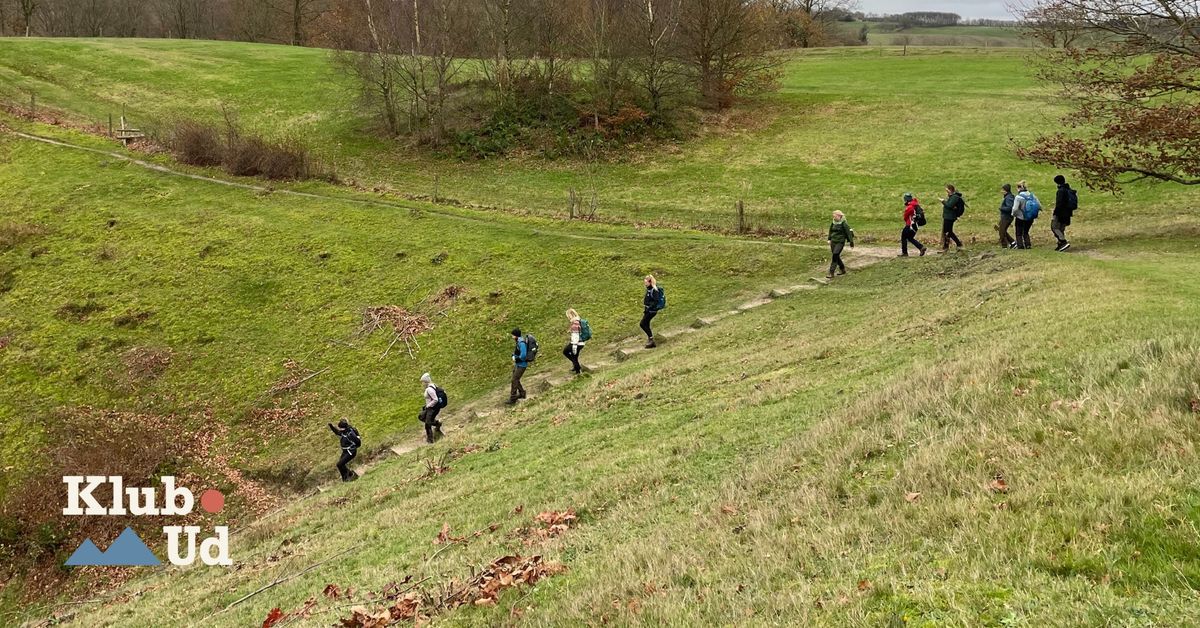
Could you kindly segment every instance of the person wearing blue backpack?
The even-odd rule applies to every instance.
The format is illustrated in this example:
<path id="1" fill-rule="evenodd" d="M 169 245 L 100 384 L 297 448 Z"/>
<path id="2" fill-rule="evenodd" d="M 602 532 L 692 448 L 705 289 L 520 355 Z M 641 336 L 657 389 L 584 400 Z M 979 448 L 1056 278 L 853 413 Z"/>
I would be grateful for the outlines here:
<path id="1" fill-rule="evenodd" d="M 647 336 L 648 341 L 644 348 L 650 349 L 656 347 L 651 324 L 652 319 L 662 310 L 666 308 L 666 298 L 663 289 L 657 286 L 656 279 L 651 275 L 647 275 L 644 280 L 645 292 L 643 303 L 644 307 L 644 312 L 640 327 Z"/>
<path id="2" fill-rule="evenodd" d="M 536 359 L 538 349 L 536 339 L 531 335 L 523 335 L 519 328 L 514 328 L 511 333 L 515 343 L 512 359 L 513 363 L 510 397 L 506 405 L 514 405 L 521 399 L 526 398 L 526 391 L 522 385 L 521 380 L 530 363 Z"/>
<path id="3" fill-rule="evenodd" d="M 442 423 L 436 419 L 440 411 L 448 405 L 448 399 L 443 389 L 434 384 L 429 373 L 424 373 L 420 379 L 424 387 L 424 404 L 418 418 L 425 426 L 426 439 L 428 443 L 433 443 L 443 437 Z"/>
<path id="4" fill-rule="evenodd" d="M 1063 252 L 1069 249 L 1071 245 L 1066 236 L 1065 231 L 1071 223 L 1072 216 L 1078 205 L 1078 199 L 1077 192 L 1069 186 L 1062 174 L 1055 176 L 1054 180 L 1057 186 L 1056 199 L 1051 222 L 1051 230 L 1057 241 L 1056 251 Z"/>
<path id="5" fill-rule="evenodd" d="M 573 366 L 572 372 L 578 375 L 583 371 L 579 361 L 580 352 L 591 338 L 591 329 L 588 321 L 581 318 L 575 309 L 568 309 L 565 314 L 569 322 L 569 339 L 563 351 L 563 355 L 569 359 Z"/>
<path id="6" fill-rule="evenodd" d="M 1016 240 L 1012 247 L 1018 249 L 1032 249 L 1030 234 L 1033 223 L 1037 218 L 1040 212 L 1041 206 L 1040 202 L 1034 194 L 1029 190 L 1025 181 L 1020 181 L 1017 185 L 1018 192 L 1015 196 L 1012 211 L 1016 226 Z"/>

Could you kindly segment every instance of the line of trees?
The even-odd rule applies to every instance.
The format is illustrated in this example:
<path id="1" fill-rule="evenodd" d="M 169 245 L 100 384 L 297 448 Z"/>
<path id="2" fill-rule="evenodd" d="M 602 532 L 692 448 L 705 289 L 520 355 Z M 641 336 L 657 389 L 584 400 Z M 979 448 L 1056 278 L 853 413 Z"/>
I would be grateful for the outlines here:
<path id="1" fill-rule="evenodd" d="M 332 8 L 333 0 L 0 0 L 0 36 L 121 37 L 146 37 L 219 39 L 309 45 L 320 45 L 323 40 L 322 17 Z"/>
<path id="2" fill-rule="evenodd" d="M 769 53 L 781 47 L 816 45 L 835 19 L 830 12 L 849 5 L 846 0 L 336 0 L 324 23 L 338 63 L 360 88 L 360 102 L 376 116 L 383 131 L 393 136 L 406 135 L 431 144 L 453 143 L 478 156 L 533 144 L 553 151 L 575 152 L 609 142 L 622 142 L 657 135 L 676 136 L 688 126 L 691 107 L 729 108 L 738 96 L 773 88 L 779 58 Z"/>

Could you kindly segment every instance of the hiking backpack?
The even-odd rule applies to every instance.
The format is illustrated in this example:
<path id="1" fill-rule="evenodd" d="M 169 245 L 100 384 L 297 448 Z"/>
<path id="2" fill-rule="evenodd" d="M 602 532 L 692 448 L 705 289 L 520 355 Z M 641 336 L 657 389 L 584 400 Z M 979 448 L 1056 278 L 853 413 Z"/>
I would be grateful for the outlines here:
<path id="1" fill-rule="evenodd" d="M 1040 202 L 1032 192 L 1026 192 L 1027 196 L 1024 208 L 1024 221 L 1030 221 L 1035 220 L 1038 216 L 1040 212 L 1041 206 Z"/>
<path id="2" fill-rule="evenodd" d="M 1072 213 L 1078 209 L 1078 194 L 1076 190 L 1068 187 L 1069 201 L 1067 210 Z"/>
<path id="3" fill-rule="evenodd" d="M 967 204 L 964 198 L 960 194 L 957 198 L 956 208 L 955 211 L 957 218 L 962 218 L 967 208 Z"/>
<path id="4" fill-rule="evenodd" d="M 665 292 L 662 287 L 655 287 L 658 293 L 656 305 L 656 311 L 661 311 L 667 307 L 667 301 L 665 296 Z"/>
<path id="5" fill-rule="evenodd" d="M 915 223 L 918 227 L 922 227 L 927 225 L 927 221 L 924 210 L 922 206 L 918 204 L 915 208 Z"/>
<path id="6" fill-rule="evenodd" d="M 535 361 L 538 355 L 539 347 L 536 338 L 531 334 L 527 334 L 524 339 L 526 346 L 526 362 L 531 363 Z"/>
<path id="7" fill-rule="evenodd" d="M 590 341 L 592 337 L 592 333 L 590 325 L 587 319 L 580 319 L 580 327 L 579 338 L 580 342 L 586 342 Z"/>
<path id="8" fill-rule="evenodd" d="M 435 386 L 434 388 L 437 401 L 436 407 L 440 409 L 444 409 L 448 404 L 448 397 L 445 391 L 440 387 Z"/>
<path id="9" fill-rule="evenodd" d="M 347 436 L 351 442 L 354 449 L 361 447 L 362 442 L 360 434 L 356 428 L 352 427 L 347 427 Z"/>

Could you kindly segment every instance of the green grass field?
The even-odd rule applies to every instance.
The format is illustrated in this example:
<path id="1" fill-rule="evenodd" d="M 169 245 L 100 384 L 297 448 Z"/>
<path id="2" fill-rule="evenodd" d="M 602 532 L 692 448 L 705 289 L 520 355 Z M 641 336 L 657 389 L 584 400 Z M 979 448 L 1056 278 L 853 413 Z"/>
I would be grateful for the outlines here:
<path id="1" fill-rule="evenodd" d="M 325 51 L 249 44 L 136 40 L 8 40 L 0 40 L 0 96 L 27 103 L 31 90 L 44 103 L 96 122 L 126 106 L 133 123 L 149 127 L 180 115 L 215 118 L 223 102 L 237 110 L 242 124 L 271 135 L 290 133 L 302 138 L 334 165 L 341 176 L 370 187 L 379 185 L 402 194 L 431 195 L 437 177 L 441 196 L 524 214 L 565 217 L 569 188 L 598 193 L 600 219 L 627 224 L 734 227 L 734 201 L 743 197 L 751 220 L 766 228 L 803 232 L 819 231 L 833 209 L 845 210 L 858 230 L 893 240 L 899 222 L 900 196 L 908 190 L 935 204 L 945 182 L 955 182 L 964 191 L 977 217 L 988 216 L 999 184 L 1024 179 L 1044 195 L 1052 191 L 1052 170 L 1023 163 L 1014 156 L 1012 141 L 1027 140 L 1055 123 L 1053 97 L 1030 77 L 1028 51 L 945 48 L 917 49 L 904 58 L 898 49 L 822 49 L 786 57 L 780 92 L 745 106 L 728 123 L 711 125 L 703 137 L 676 145 L 641 150 L 621 160 L 597 164 L 531 158 L 472 162 L 432 158 L 370 136 L 367 120 L 351 115 L 350 90 L 335 76 Z M 1089 224 L 1122 223 L 1142 205 L 1181 210 L 1194 207 L 1195 195 L 1169 187 L 1134 185 L 1126 196 L 1086 196 Z M 990 237 L 989 222 L 982 220 L 967 227 L 968 235 Z"/>
<path id="2" fill-rule="evenodd" d="M 290 625 L 331 626 L 360 606 L 374 614 L 386 605 L 371 595 L 407 578 L 421 613 L 449 625 L 839 625 L 942 626 L 1193 625 L 1200 622 L 1200 363 L 1200 223 L 1194 190 L 1139 184 L 1117 198 L 1085 194 L 1069 254 L 1053 254 L 1044 219 L 1034 228 L 1035 252 L 992 251 L 992 202 L 981 197 L 1007 173 L 1047 182 L 1052 172 L 1018 163 L 1005 142 L 1044 126 L 1022 55 L 930 48 L 905 58 L 870 50 L 814 51 L 790 60 L 783 90 L 747 108 L 744 123 L 628 161 L 602 164 L 604 212 L 615 224 L 566 223 L 551 201 L 581 177 L 586 164 L 529 160 L 464 163 L 424 157 L 367 140 L 323 93 L 286 87 L 316 82 L 327 61 L 316 51 L 214 42 L 0 41 L 0 78 L 11 94 L 34 85 L 42 101 L 87 119 L 138 91 L 145 119 L 201 113 L 223 99 L 236 100 L 248 126 L 306 135 L 345 176 L 413 190 L 439 172 L 446 194 L 512 211 L 435 207 L 313 182 L 288 186 L 323 198 L 251 191 L 155 172 L 114 158 L 0 134 L 0 412 L 6 491 L 39 465 L 43 432 L 63 409 L 83 406 L 181 416 L 223 436 L 215 446 L 278 494 L 282 509 L 235 525 L 232 568 L 146 569 L 118 587 L 88 590 L 114 573 L 85 571 L 59 599 L 28 600 L 18 579 L 0 588 L 0 624 L 43 619 L 81 626 L 258 625 L 277 607 Z M 821 234 L 828 210 L 840 207 L 876 250 L 851 252 L 851 262 L 875 261 L 825 286 L 793 293 L 616 362 L 604 354 L 635 340 L 642 273 L 659 274 L 672 302 L 657 327 L 672 330 L 816 274 L 827 256 L 821 237 L 799 242 L 748 241 L 645 224 L 719 224 L 721 203 L 744 187 L 747 200 L 779 226 Z M 326 421 L 348 414 L 376 446 L 416 437 L 417 375 L 431 369 L 453 396 L 447 440 L 380 460 L 357 482 L 302 497 L 290 490 L 334 476 Z M 562 313 L 578 307 L 598 331 L 583 362 L 606 361 L 592 375 L 540 389 L 514 411 L 495 407 L 508 365 L 507 329 L 520 324 L 543 339 L 545 356 L 535 371 L 564 373 Z M 898 195 L 908 189 L 931 197 L 946 180 L 958 180 L 974 201 L 961 231 L 976 239 L 964 254 L 891 260 Z M 467 291 L 421 340 L 415 360 L 382 335 L 353 339 L 364 306 L 411 305 L 453 284 Z M 438 606 L 493 560 L 512 554 L 544 556 L 566 570 L 480 605 Z M 132 379 L 123 356 L 138 348 L 170 349 L 170 365 L 151 378 Z M 265 397 L 290 358 L 321 374 L 296 393 Z M 113 152 L 110 141 L 5 117 L 12 128 Z M 579 517 L 562 533 L 538 535 L 535 514 L 573 508 Z M 309 413 L 281 424 L 261 423 L 254 411 L 300 401 Z M 356 592 L 336 599 L 322 593 L 330 583 Z M 237 486 L 217 480 L 243 509 Z M 434 544 L 443 529 L 461 542 Z"/>

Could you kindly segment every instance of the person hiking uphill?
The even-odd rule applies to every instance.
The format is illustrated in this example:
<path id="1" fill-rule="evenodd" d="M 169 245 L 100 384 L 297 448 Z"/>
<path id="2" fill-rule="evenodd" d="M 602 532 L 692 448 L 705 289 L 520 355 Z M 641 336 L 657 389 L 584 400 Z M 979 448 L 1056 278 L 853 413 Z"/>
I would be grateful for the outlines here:
<path id="1" fill-rule="evenodd" d="M 917 199 L 910 193 L 904 194 L 905 207 L 903 213 L 904 228 L 901 235 L 901 257 L 909 256 L 908 245 L 913 244 L 920 252 L 923 257 L 928 249 L 915 238 L 919 228 L 924 221 L 924 213 Z"/>
<path id="2" fill-rule="evenodd" d="M 964 246 L 954 231 L 955 222 L 965 214 L 966 204 L 961 193 L 957 191 L 953 184 L 949 184 L 945 187 L 948 196 L 944 199 L 939 199 L 943 204 L 942 252 L 948 251 L 951 239 L 956 245 L 958 251 Z"/>
<path id="3" fill-rule="evenodd" d="M 1002 200 L 999 209 L 999 221 L 997 228 L 999 235 L 999 243 L 1001 248 L 1013 248 L 1016 241 L 1009 233 L 1009 229 L 1014 221 L 1013 208 L 1015 198 L 1010 184 L 1006 183 L 1001 186 Z"/>
<path id="4" fill-rule="evenodd" d="M 513 364 L 510 397 L 506 405 L 514 405 L 521 399 L 526 398 L 526 391 L 522 385 L 521 380 L 530 363 L 536 358 L 537 346 L 532 335 L 523 335 L 520 328 L 512 329 L 511 334 L 514 340 L 514 350 L 512 356 Z"/>
<path id="5" fill-rule="evenodd" d="M 579 361 L 579 356 L 587 341 L 591 339 L 590 325 L 578 315 L 575 309 L 568 309 L 565 314 L 569 322 L 568 333 L 568 342 L 564 348 L 563 354 L 573 364 L 572 372 L 578 375 L 583 371 Z"/>
<path id="6" fill-rule="evenodd" d="M 1026 182 L 1023 180 L 1017 183 L 1017 193 L 1015 197 L 1012 212 L 1016 226 L 1016 235 L 1014 248 L 1024 250 L 1032 248 L 1031 244 L 1030 233 L 1033 223 L 1037 218 L 1040 211 L 1040 202 L 1028 188 Z"/>
<path id="7" fill-rule="evenodd" d="M 847 244 L 852 248 L 854 247 L 854 233 L 845 220 L 844 212 L 834 211 L 832 215 L 832 222 L 830 226 L 827 240 L 831 249 L 831 261 L 826 278 L 832 279 L 836 270 L 838 275 L 846 274 L 846 268 L 841 258 L 841 254 Z"/>
<path id="8" fill-rule="evenodd" d="M 358 449 L 361 445 L 361 438 L 357 430 L 343 417 L 335 427 L 332 423 L 327 424 L 329 428 L 339 439 L 342 452 L 336 466 L 343 482 L 349 482 L 358 479 L 358 474 L 348 468 L 348 464 L 356 457 Z"/>
<path id="9" fill-rule="evenodd" d="M 656 344 L 651 326 L 651 321 L 666 305 L 665 293 L 657 285 L 656 279 L 652 275 L 648 275 L 644 278 L 645 292 L 643 301 L 644 313 L 640 325 L 648 340 L 645 349 L 656 348 Z"/>
<path id="10" fill-rule="evenodd" d="M 445 392 L 435 385 L 429 373 L 424 373 L 420 379 L 424 387 L 423 399 L 424 404 L 419 416 L 420 421 L 424 424 L 427 443 L 433 443 L 443 437 L 442 423 L 436 419 L 447 403 Z"/>
<path id="11" fill-rule="evenodd" d="M 1069 249 L 1071 245 L 1066 236 L 1066 229 L 1071 223 L 1073 212 L 1077 209 L 1078 199 L 1076 191 L 1071 188 L 1063 175 L 1056 175 L 1054 181 L 1057 185 L 1056 199 L 1051 222 L 1051 230 L 1057 241 L 1056 251 L 1063 252 Z"/>

